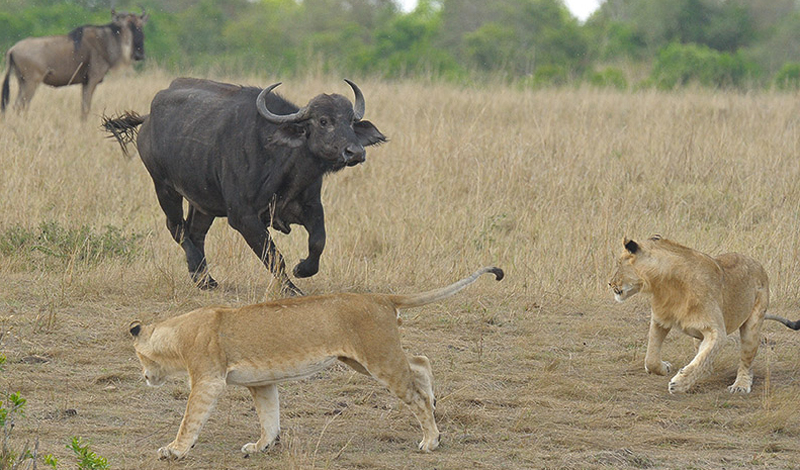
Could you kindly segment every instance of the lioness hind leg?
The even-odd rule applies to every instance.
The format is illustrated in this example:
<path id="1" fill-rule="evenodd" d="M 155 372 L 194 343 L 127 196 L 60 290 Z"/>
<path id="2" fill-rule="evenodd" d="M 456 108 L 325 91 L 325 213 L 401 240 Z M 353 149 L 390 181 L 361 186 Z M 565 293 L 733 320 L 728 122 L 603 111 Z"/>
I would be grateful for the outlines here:
<path id="1" fill-rule="evenodd" d="M 766 310 L 757 302 L 752 314 L 739 329 L 741 344 L 740 360 L 736 379 L 733 384 L 728 387 L 729 393 L 742 393 L 746 394 L 751 392 L 753 380 L 752 369 L 752 364 L 758 349 L 761 337 L 760 332 Z"/>
<path id="2" fill-rule="evenodd" d="M 669 393 L 684 393 L 689 391 L 699 379 L 703 378 L 711 369 L 713 365 L 713 360 L 724 343 L 725 337 L 726 339 L 724 328 L 719 327 L 702 330 L 703 338 L 699 346 L 697 354 L 693 360 L 686 366 L 679 371 L 671 380 L 668 386 Z"/>
<path id="3" fill-rule="evenodd" d="M 260 387 L 248 387 L 253 398 L 258 417 L 260 422 L 261 432 L 259 440 L 255 443 L 247 443 L 241 449 L 243 453 L 248 454 L 265 451 L 272 444 L 276 441 L 280 431 L 279 399 L 277 385 L 274 384 Z"/>
<path id="4" fill-rule="evenodd" d="M 408 361 L 401 349 L 393 358 L 392 363 L 370 364 L 368 368 L 373 376 L 382 382 L 405 403 L 408 405 L 420 424 L 423 431 L 423 437 L 419 445 L 419 449 L 424 452 L 434 451 L 439 445 L 439 431 L 435 421 L 434 412 L 433 379 L 429 361 L 425 356 L 414 356 Z"/>

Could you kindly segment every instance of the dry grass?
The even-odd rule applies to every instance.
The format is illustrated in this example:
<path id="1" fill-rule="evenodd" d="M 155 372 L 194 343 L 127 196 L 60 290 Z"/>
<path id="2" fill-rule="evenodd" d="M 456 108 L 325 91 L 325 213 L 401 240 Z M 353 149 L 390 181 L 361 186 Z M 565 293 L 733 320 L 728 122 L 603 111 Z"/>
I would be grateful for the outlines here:
<path id="1" fill-rule="evenodd" d="M 147 113 L 151 98 L 173 78 L 158 71 L 142 75 L 109 77 L 94 96 L 95 117 L 79 122 L 79 89 L 40 89 L 27 115 L 8 114 L 0 123 L 0 247 L 12 230 L 34 230 L 47 222 L 66 229 L 117 227 L 140 250 L 133 256 L 86 257 L 90 240 L 57 257 L 46 249 L 0 254 L 0 346 L 11 361 L 0 375 L 0 389 L 20 390 L 29 401 L 27 417 L 13 432 L 21 439 L 40 436 L 40 448 L 70 461 L 65 445 L 71 435 L 83 436 L 117 468 L 797 468 L 800 416 L 795 409 L 800 377 L 800 336 L 774 323 L 767 324 L 755 368 L 756 382 L 751 396 L 730 396 L 725 389 L 735 376 L 737 349 L 730 343 L 696 394 L 669 396 L 666 377 L 648 376 L 642 369 L 649 309 L 643 297 L 616 306 L 604 283 L 624 236 L 644 237 L 656 232 L 710 253 L 739 250 L 763 261 L 773 281 L 773 313 L 796 318 L 799 295 L 800 106 L 795 96 L 688 92 L 678 95 L 650 92 L 477 90 L 358 80 L 367 97 L 367 116 L 392 140 L 368 153 L 367 164 L 328 177 L 324 190 L 329 236 L 319 275 L 298 283 L 306 292 L 355 291 L 414 292 L 449 283 L 483 265 L 497 264 L 508 272 L 502 284 L 485 279 L 451 301 L 407 312 L 402 334 L 408 351 L 428 355 L 434 363 L 443 446 L 428 456 L 414 451 L 421 434 L 410 412 L 378 384 L 341 367 L 282 387 L 282 444 L 268 454 L 242 459 L 238 449 L 257 434 L 257 421 L 246 390 L 229 388 L 185 463 L 157 462 L 154 450 L 173 439 L 189 391 L 181 380 L 157 389 L 146 389 L 124 328 L 131 319 L 160 320 L 208 304 L 244 305 L 274 295 L 275 285 L 241 239 L 221 219 L 213 227 L 207 247 L 212 271 L 222 288 L 204 293 L 191 287 L 182 252 L 168 236 L 149 178 L 138 158 L 129 160 L 99 131 L 99 114 L 131 109 Z M 283 84 L 282 93 L 301 103 L 320 91 L 349 93 L 339 78 L 313 77 Z M 305 235 L 300 229 L 275 237 L 290 266 L 304 256 Z M 674 332 L 665 345 L 665 358 L 680 366 L 692 358 L 692 341 Z M 266 76 L 226 80 L 265 86 L 279 78 Z"/>

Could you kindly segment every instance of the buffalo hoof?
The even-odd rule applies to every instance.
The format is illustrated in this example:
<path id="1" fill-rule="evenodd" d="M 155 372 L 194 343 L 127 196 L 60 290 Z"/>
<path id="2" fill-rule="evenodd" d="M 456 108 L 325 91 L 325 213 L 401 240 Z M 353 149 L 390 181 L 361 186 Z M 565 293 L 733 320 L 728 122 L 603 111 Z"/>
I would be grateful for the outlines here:
<path id="1" fill-rule="evenodd" d="M 305 259 L 298 263 L 293 270 L 294 276 L 298 278 L 304 278 L 312 276 L 318 273 L 319 265 L 318 261 L 312 261 Z"/>
<path id="2" fill-rule="evenodd" d="M 287 280 L 285 284 L 281 287 L 281 295 L 285 297 L 303 296 L 305 294 L 301 290 L 290 281 Z"/>
<path id="3" fill-rule="evenodd" d="M 193 276 L 193 280 L 196 286 L 202 290 L 210 290 L 214 289 L 218 287 L 217 281 L 207 274 L 201 276 L 196 276 L 198 277 Z"/>

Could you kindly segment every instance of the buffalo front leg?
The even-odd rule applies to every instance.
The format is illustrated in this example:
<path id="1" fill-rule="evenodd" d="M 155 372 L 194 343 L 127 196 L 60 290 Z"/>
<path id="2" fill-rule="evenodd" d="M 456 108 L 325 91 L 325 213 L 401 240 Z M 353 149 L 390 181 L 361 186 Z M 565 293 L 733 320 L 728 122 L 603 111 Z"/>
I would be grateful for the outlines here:
<path id="1" fill-rule="evenodd" d="M 296 277 L 301 278 L 309 277 L 315 275 L 319 269 L 319 263 L 321 255 L 325 247 L 326 237 L 323 208 L 321 202 L 307 207 L 303 224 L 308 234 L 308 257 L 300 261 L 294 268 L 293 273 Z"/>
<path id="2" fill-rule="evenodd" d="M 278 437 L 280 430 L 279 399 L 277 385 L 272 384 L 267 386 L 257 387 L 248 387 L 253 398 L 260 424 L 261 431 L 259 440 L 254 443 L 247 443 L 241 449 L 243 453 L 248 454 L 265 451 Z"/>
<path id="3" fill-rule="evenodd" d="M 158 450 L 159 459 L 183 459 L 195 443 L 202 428 L 208 419 L 218 399 L 225 387 L 225 379 L 207 379 L 205 380 L 192 380 L 190 393 L 185 413 L 175 440 L 168 445 Z"/>
<path id="4" fill-rule="evenodd" d="M 663 341 L 671 329 L 661 326 L 652 316 L 649 329 L 647 350 L 645 360 L 645 369 L 649 374 L 664 375 L 669 373 L 671 368 L 671 364 L 662 360 L 662 349 Z"/>
<path id="5" fill-rule="evenodd" d="M 257 215 L 237 216 L 229 214 L 228 219 L 230 226 L 236 230 L 243 236 L 250 247 L 276 279 L 281 283 L 281 291 L 286 295 L 303 295 L 301 290 L 293 284 L 286 273 L 285 264 L 283 257 L 276 248 L 268 232 L 267 227 L 260 219 Z"/>

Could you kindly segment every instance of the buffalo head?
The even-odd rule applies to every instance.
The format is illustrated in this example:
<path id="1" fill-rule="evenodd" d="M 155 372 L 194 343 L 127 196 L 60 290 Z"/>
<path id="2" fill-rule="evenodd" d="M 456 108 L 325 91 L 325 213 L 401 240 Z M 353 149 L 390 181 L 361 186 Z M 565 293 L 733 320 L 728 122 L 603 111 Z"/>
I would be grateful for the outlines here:
<path id="1" fill-rule="evenodd" d="M 258 112 L 269 122 L 279 126 L 274 136 L 275 143 L 292 147 L 307 146 L 312 153 L 323 160 L 331 163 L 334 169 L 355 165 L 364 161 L 366 153 L 364 147 L 386 141 L 386 137 L 370 122 L 362 119 L 365 111 L 365 101 L 363 95 L 357 85 L 349 80 L 345 79 L 355 93 L 355 105 L 342 95 L 334 94 L 321 94 L 310 100 L 306 106 L 291 114 L 281 115 L 275 114 L 267 109 L 266 98 L 280 83 L 274 84 L 262 91 L 256 101 Z"/>

